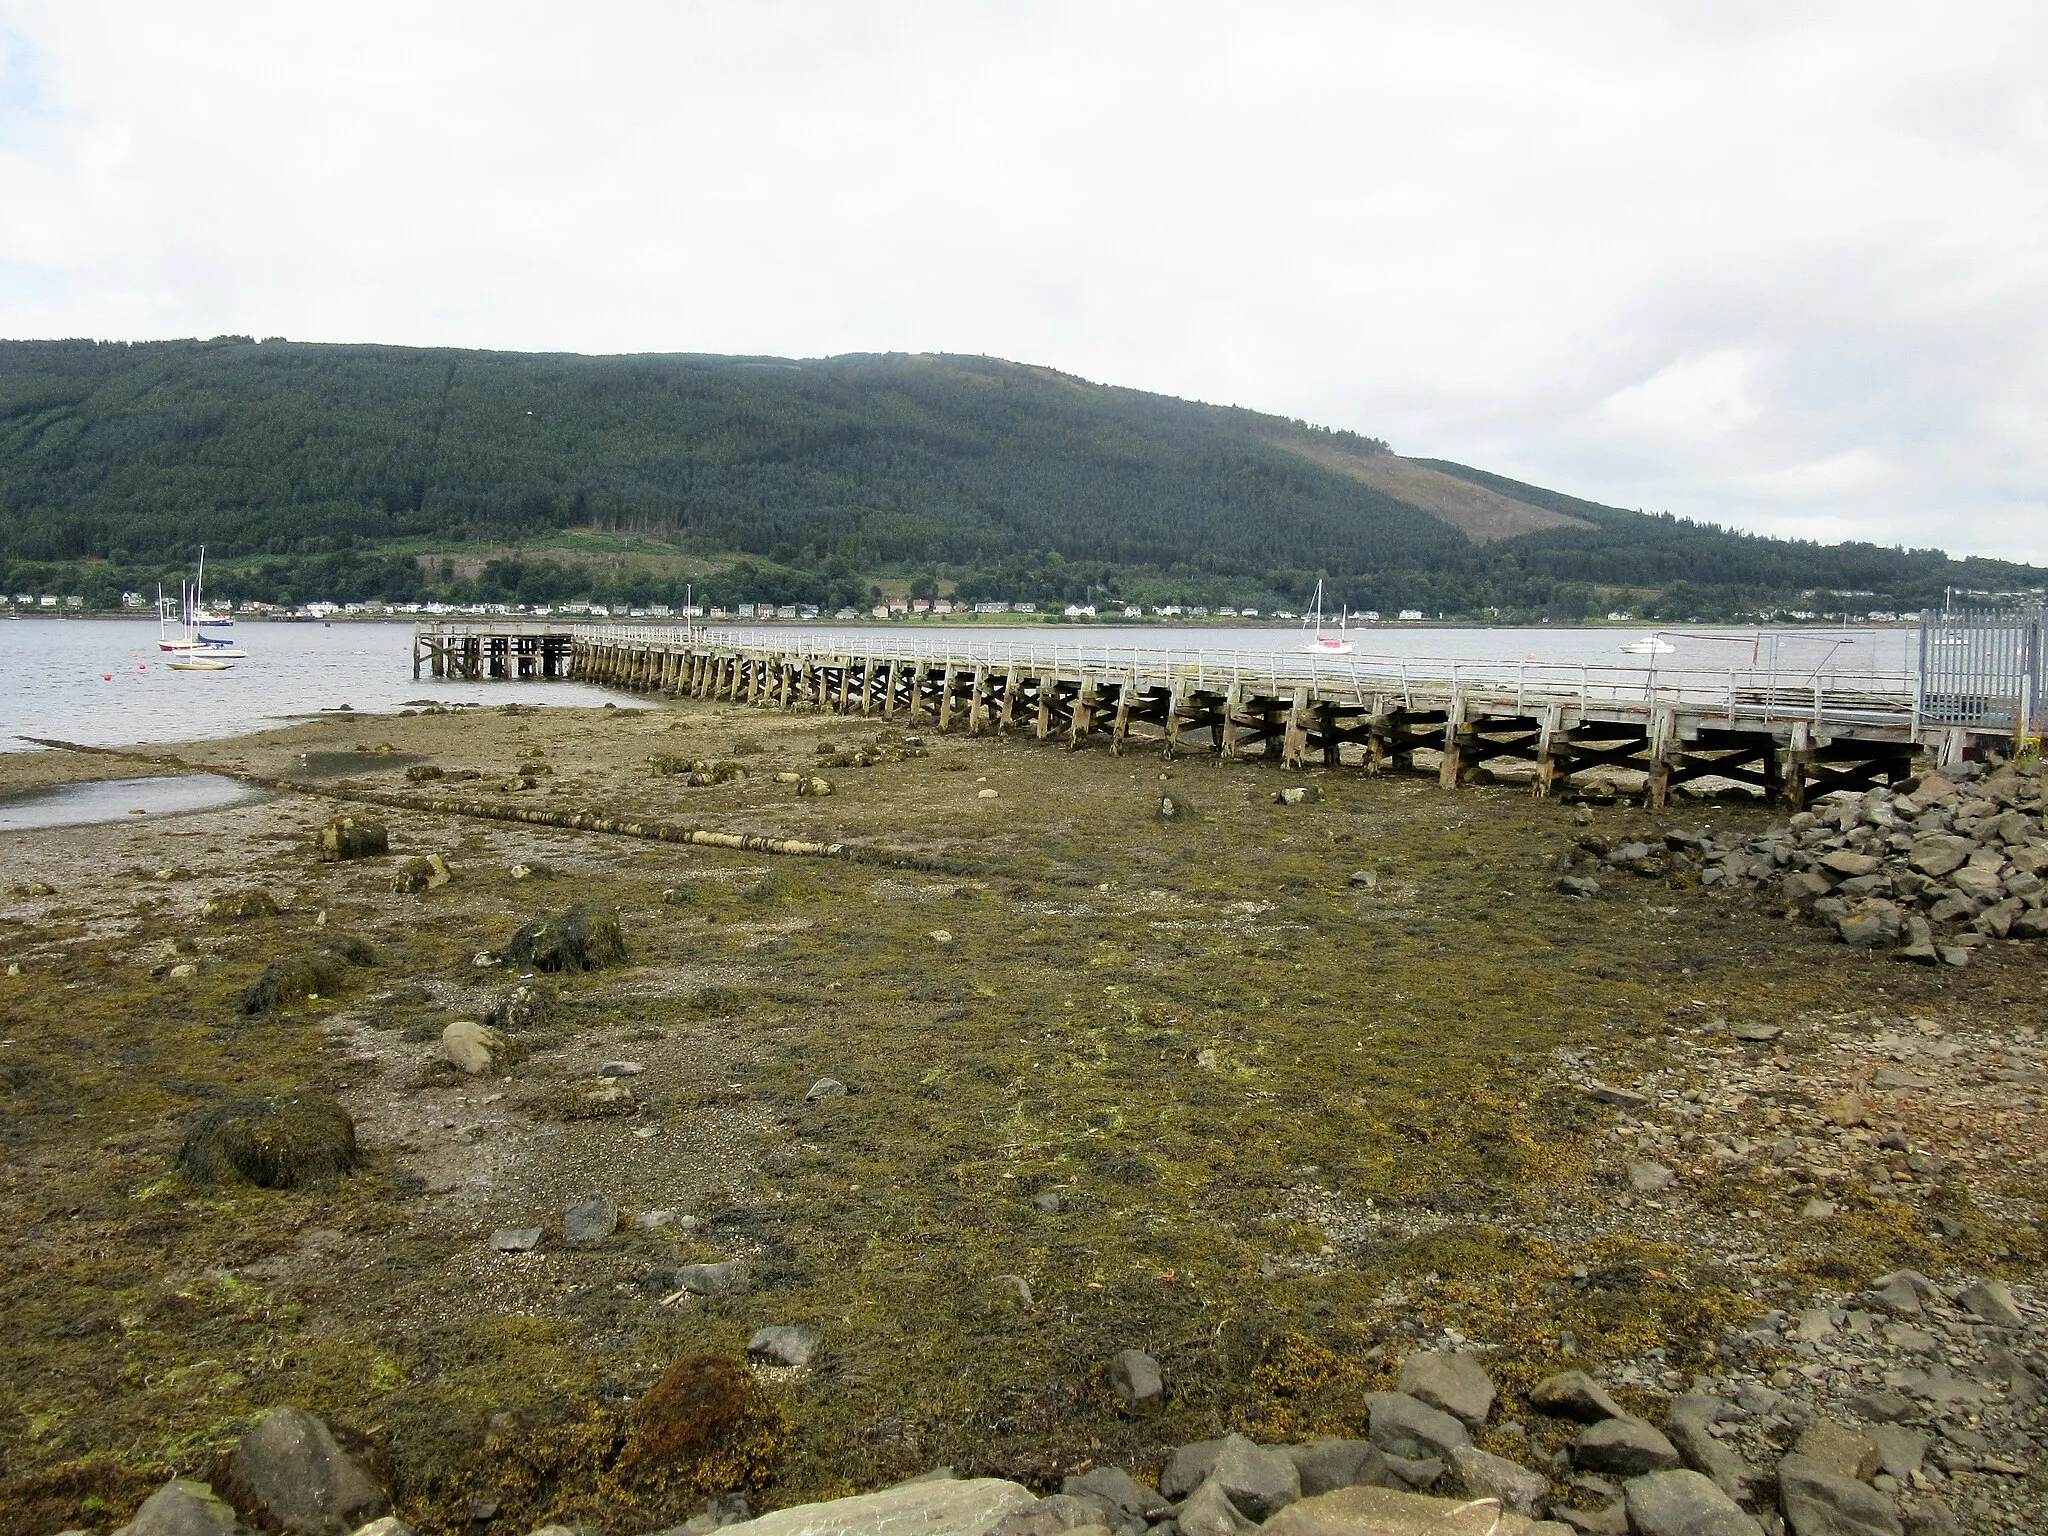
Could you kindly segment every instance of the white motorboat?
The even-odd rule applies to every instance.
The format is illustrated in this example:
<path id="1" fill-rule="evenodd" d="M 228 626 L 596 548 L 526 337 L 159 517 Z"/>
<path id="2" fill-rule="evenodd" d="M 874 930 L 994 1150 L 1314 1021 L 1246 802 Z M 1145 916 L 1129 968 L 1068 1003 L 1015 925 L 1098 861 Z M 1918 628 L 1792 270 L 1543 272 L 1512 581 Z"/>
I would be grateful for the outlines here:
<path id="1" fill-rule="evenodd" d="M 1656 634 L 1625 645 L 1621 649 L 1626 653 L 1638 655 L 1662 655 L 1676 653 L 1677 647 Z"/>

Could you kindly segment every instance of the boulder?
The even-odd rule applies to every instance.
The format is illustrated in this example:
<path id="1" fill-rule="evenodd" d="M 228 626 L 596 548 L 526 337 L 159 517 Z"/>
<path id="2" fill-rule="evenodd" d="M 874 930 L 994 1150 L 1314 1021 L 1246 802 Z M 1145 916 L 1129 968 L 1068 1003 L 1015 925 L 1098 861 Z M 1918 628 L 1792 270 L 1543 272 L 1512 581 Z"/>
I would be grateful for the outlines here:
<path id="1" fill-rule="evenodd" d="M 559 1012 L 559 993 L 551 982 L 538 978 L 518 983 L 496 1001 L 486 1015 L 486 1023 L 502 1031 L 517 1032 L 547 1027 L 554 1022 Z"/>
<path id="2" fill-rule="evenodd" d="M 389 1510 L 389 1491 L 364 1458 L 345 1449 L 324 1420 L 297 1407 L 274 1406 L 243 1436 L 229 1458 L 227 1491 L 234 1502 L 264 1527 L 291 1536 L 345 1536 Z"/>
<path id="3" fill-rule="evenodd" d="M 276 916 L 280 913 L 279 904 L 265 891 L 258 889 L 221 893 L 206 901 L 201 908 L 201 917 L 210 921 L 245 921 Z"/>
<path id="4" fill-rule="evenodd" d="M 1806 1428 L 1795 1443 L 1793 1453 L 1839 1476 L 1868 1481 L 1881 1469 L 1882 1461 L 1878 1447 L 1866 1437 L 1833 1420 L 1819 1419 Z"/>
<path id="5" fill-rule="evenodd" d="M 1214 1478 L 1204 1480 L 1182 1503 L 1176 1515 L 1176 1527 L 1181 1536 L 1249 1536 L 1258 1529 L 1257 1524 L 1241 1514 Z"/>
<path id="6" fill-rule="evenodd" d="M 1397 1390 L 1455 1417 L 1469 1429 L 1476 1429 L 1485 1423 L 1494 1405 L 1497 1390 L 1488 1375 L 1471 1355 L 1446 1351 L 1427 1351 L 1408 1356 L 1402 1366 Z"/>
<path id="7" fill-rule="evenodd" d="M 747 1348 L 749 1358 L 767 1365 L 799 1367 L 809 1364 L 822 1346 L 822 1337 L 816 1329 L 801 1325 L 771 1325 L 758 1329 L 750 1338 Z"/>
<path id="8" fill-rule="evenodd" d="M 1674 1186 L 1677 1182 L 1676 1172 L 1667 1166 L 1652 1162 L 1638 1161 L 1627 1163 L 1626 1173 L 1630 1187 L 1636 1194 L 1647 1195 L 1659 1193 Z"/>
<path id="9" fill-rule="evenodd" d="M 590 1247 L 602 1243 L 618 1229 L 619 1209 L 615 1201 L 600 1192 L 594 1192 L 588 1196 L 569 1205 L 564 1211 L 563 1222 L 564 1241 L 571 1247 Z"/>
<path id="10" fill-rule="evenodd" d="M 1127 1348 L 1118 1352 L 1108 1365 L 1107 1379 L 1112 1391 L 1128 1405 L 1137 1406 L 1158 1403 L 1164 1396 L 1163 1378 L 1158 1361 L 1142 1351 Z"/>
<path id="11" fill-rule="evenodd" d="M 1686 1467 L 1709 1478 L 1725 1493 L 1737 1501 L 1747 1502 L 1764 1480 L 1763 1474 L 1727 1443 L 1714 1436 L 1710 1426 L 1731 1414 L 1731 1406 L 1714 1396 L 1688 1395 L 1675 1399 L 1667 1413 L 1663 1430 Z"/>
<path id="12" fill-rule="evenodd" d="M 1549 1478 L 1507 1459 L 1496 1456 L 1472 1446 L 1462 1446 L 1453 1449 L 1452 1464 L 1466 1493 L 1474 1498 L 1496 1498 L 1505 1510 L 1536 1520 L 1543 1519 L 1547 1512 L 1549 1496 Z"/>
<path id="13" fill-rule="evenodd" d="M 457 1020 L 448 1024 L 442 1032 L 442 1050 L 447 1059 L 465 1074 L 473 1076 L 491 1072 L 501 1059 L 506 1046 L 505 1038 L 496 1031 L 480 1023 L 469 1020 Z"/>
<path id="14" fill-rule="evenodd" d="M 437 853 L 408 859 L 398 866 L 393 875 L 390 889 L 399 894 L 420 894 L 446 886 L 452 877 L 452 870 L 445 857 Z"/>
<path id="15" fill-rule="evenodd" d="M 1867 1290 L 1868 1296 L 1900 1315 L 1919 1315 L 1924 1305 L 1941 1300 L 1939 1289 L 1924 1275 L 1912 1270 L 1900 1270 L 1874 1280 Z"/>
<path id="16" fill-rule="evenodd" d="M 1836 926 L 1839 937 L 1852 947 L 1863 948 L 1891 947 L 1897 943 L 1903 930 L 1903 916 L 1898 908 L 1887 902 L 1872 902 L 1838 919 Z"/>
<path id="17" fill-rule="evenodd" d="M 1667 1470 L 1630 1479 L 1623 1487 L 1630 1528 L 1638 1536 L 1763 1536 L 1762 1526 L 1708 1477 L 1691 1470 Z"/>
<path id="18" fill-rule="evenodd" d="M 1376 1480 L 1379 1486 L 1417 1492 L 1427 1492 L 1439 1483 L 1447 1470 L 1446 1461 L 1434 1457 L 1412 1458 L 1382 1453 L 1383 1476 Z"/>
<path id="19" fill-rule="evenodd" d="M 1263 1447 L 1238 1434 L 1224 1437 L 1204 1485 L 1220 1488 L 1238 1512 L 1254 1522 L 1262 1522 L 1301 1497 L 1299 1474 L 1292 1459 L 1282 1449 Z"/>
<path id="20" fill-rule="evenodd" d="M 1355 1486 L 1301 1501 L 1280 1512 L 1262 1528 L 1262 1536 L 1571 1536 L 1567 1527 L 1550 1522 L 1538 1522 L 1499 1509 L 1490 1502 L 1440 1498 L 1377 1487 Z"/>
<path id="21" fill-rule="evenodd" d="M 248 1528 L 242 1524 L 233 1508 L 213 1492 L 207 1482 L 175 1477 L 144 1500 L 131 1521 L 117 1530 L 114 1536 L 248 1536 Z"/>
<path id="22" fill-rule="evenodd" d="M 1160 1494 L 1170 1502 L 1176 1502 L 1188 1496 L 1205 1480 L 1223 1443 L 1220 1438 L 1181 1446 L 1171 1453 L 1159 1476 L 1158 1483 Z"/>
<path id="23" fill-rule="evenodd" d="M 1780 1506 L 1792 1536 L 1903 1536 L 1903 1529 L 1892 1500 L 1857 1479 L 1840 1475 L 1796 1453 L 1780 1460 L 1778 1471 Z"/>
<path id="24" fill-rule="evenodd" d="M 1013 1482 L 997 1479 L 936 1479 L 903 1484 L 880 1492 L 792 1507 L 723 1528 L 722 1536 L 990 1536 L 1006 1518 L 1039 1502 L 1029 1490 Z"/>
<path id="25" fill-rule="evenodd" d="M 1065 1494 L 1096 1499 L 1112 1506 L 1126 1517 L 1141 1518 L 1151 1512 L 1164 1508 L 1168 1502 L 1157 1492 L 1140 1484 L 1125 1471 L 1113 1466 L 1098 1466 L 1082 1474 L 1065 1478 L 1061 1490 Z"/>
<path id="26" fill-rule="evenodd" d="M 388 831 L 383 825 L 369 822 L 360 822 L 350 817 L 341 817 L 328 822 L 321 829 L 317 838 L 319 858 L 322 862 L 337 862 L 384 856 L 388 851 Z"/>
<path id="27" fill-rule="evenodd" d="M 992 1536 L 1083 1536 L 1104 1536 L 1111 1529 L 1108 1522 L 1118 1517 L 1105 1502 L 1094 1498 L 1056 1494 L 1039 1500 L 1031 1506 L 1008 1515 L 993 1529 Z M 950 1470 L 911 1479 L 910 1483 L 951 1480 Z M 661 1536 L 697 1536 L 687 1526 L 680 1532 L 657 1534 Z"/>
<path id="28" fill-rule="evenodd" d="M 622 963 L 628 958 L 617 913 L 579 903 L 563 913 L 530 921 L 516 932 L 506 952 L 513 962 L 543 972 L 591 971 Z"/>
<path id="29" fill-rule="evenodd" d="M 1296 1466 L 1303 1498 L 1311 1497 L 1340 1488 L 1363 1484 L 1383 1485 L 1388 1474 L 1385 1455 L 1367 1439 L 1320 1438 L 1284 1448 Z"/>
<path id="30" fill-rule="evenodd" d="M 1956 1303 L 1980 1319 L 1997 1327 L 2016 1328 L 2024 1326 L 2024 1319 L 2018 1308 L 2012 1292 L 2004 1282 L 1993 1279 L 1977 1281 L 1956 1295 Z"/>
<path id="31" fill-rule="evenodd" d="M 1868 876 L 1882 869 L 1882 861 L 1874 857 L 1844 849 L 1828 853 L 1819 862 L 1822 867 L 1838 875 L 1849 878 Z"/>
<path id="32" fill-rule="evenodd" d="M 1455 1447 L 1471 1443 L 1465 1425 L 1455 1417 L 1404 1393 L 1368 1393 L 1369 1433 L 1372 1443 L 1390 1455 L 1415 1459 L 1434 1459 L 1447 1464 Z"/>
<path id="33" fill-rule="evenodd" d="M 1579 1370 L 1555 1374 L 1539 1383 L 1529 1394 L 1530 1404 L 1548 1415 L 1589 1423 L 1629 1417 L 1626 1411 L 1589 1375 Z"/>
<path id="34" fill-rule="evenodd" d="M 1572 1464 L 1583 1469 L 1627 1478 L 1678 1467 L 1680 1458 L 1670 1441 L 1656 1428 L 1637 1418 L 1603 1420 L 1585 1429 L 1572 1444 Z"/>
<path id="35" fill-rule="evenodd" d="M 178 1167 L 197 1183 L 212 1184 L 237 1179 L 266 1188 L 294 1188 L 326 1182 L 354 1170 L 359 1161 L 353 1121 L 336 1100 L 317 1095 L 240 1098 L 213 1106 L 196 1118 L 180 1145 Z"/>
<path id="36" fill-rule="evenodd" d="M 1881 1423 L 1871 1426 L 1866 1432 L 1867 1437 L 1878 1453 L 1882 1471 L 1903 1483 L 1909 1481 L 1921 1468 L 1929 1440 L 1926 1434 L 1893 1423 Z"/>

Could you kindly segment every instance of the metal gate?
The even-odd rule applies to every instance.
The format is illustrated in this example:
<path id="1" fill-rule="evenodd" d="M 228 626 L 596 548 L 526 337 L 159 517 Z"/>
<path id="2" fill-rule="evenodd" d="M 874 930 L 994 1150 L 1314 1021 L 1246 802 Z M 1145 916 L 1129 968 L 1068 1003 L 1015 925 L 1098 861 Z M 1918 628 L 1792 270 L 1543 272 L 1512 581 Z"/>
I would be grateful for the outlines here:
<path id="1" fill-rule="evenodd" d="M 1922 723 L 2010 734 L 2017 746 L 2042 736 L 2044 662 L 2048 662 L 2048 645 L 2044 645 L 2044 606 L 2035 602 L 2015 608 L 1965 608 L 1921 613 L 1918 708 Z"/>

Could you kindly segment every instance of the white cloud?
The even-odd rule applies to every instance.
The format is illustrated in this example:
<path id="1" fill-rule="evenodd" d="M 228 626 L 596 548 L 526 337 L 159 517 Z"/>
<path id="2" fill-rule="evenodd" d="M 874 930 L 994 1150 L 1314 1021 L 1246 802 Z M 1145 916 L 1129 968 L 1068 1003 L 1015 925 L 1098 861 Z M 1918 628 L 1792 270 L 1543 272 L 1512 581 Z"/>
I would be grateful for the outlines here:
<path id="1" fill-rule="evenodd" d="M 2033 6 L 1295 5 L 361 4 L 342 8 L 0 1 L 0 333 L 156 336 L 227 332 L 582 351 L 972 350 L 1048 363 L 1108 381 L 1303 415 L 1596 498 L 1771 529 L 2048 558 L 2048 260 L 2048 14 Z"/>

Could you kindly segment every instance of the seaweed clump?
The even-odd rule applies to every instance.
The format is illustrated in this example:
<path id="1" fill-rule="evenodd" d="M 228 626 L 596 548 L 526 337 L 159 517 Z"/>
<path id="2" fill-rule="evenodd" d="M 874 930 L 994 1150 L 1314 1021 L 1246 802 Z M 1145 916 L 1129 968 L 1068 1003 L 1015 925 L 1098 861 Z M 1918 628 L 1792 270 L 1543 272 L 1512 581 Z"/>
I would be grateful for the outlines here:
<path id="1" fill-rule="evenodd" d="M 352 1118 L 335 1100 L 317 1095 L 292 1098 L 246 1098 L 220 1104 L 204 1112 L 188 1131 L 178 1153 L 178 1168 L 198 1183 L 215 1184 L 235 1177 L 263 1188 L 287 1189 L 330 1180 L 353 1170 L 360 1162 Z"/>
<path id="2" fill-rule="evenodd" d="M 545 972 L 590 971 L 625 962 L 627 951 L 617 913 L 579 903 L 561 914 L 540 918 L 523 925 L 514 935 L 507 953 L 514 962 Z"/>
<path id="3" fill-rule="evenodd" d="M 247 1016 L 269 1013 L 315 997 L 335 995 L 346 983 L 348 966 L 368 966 L 374 962 L 374 953 L 364 940 L 344 936 L 321 948 L 287 956 L 270 964 L 244 992 L 240 1011 Z"/>
<path id="4" fill-rule="evenodd" d="M 739 1361 L 719 1354 L 696 1354 L 677 1360 L 666 1369 L 632 1409 L 613 1479 L 628 1498 L 657 1509 L 712 1493 L 759 1489 L 768 1480 L 776 1462 L 790 1444 L 792 1429 L 786 1412 Z"/>

